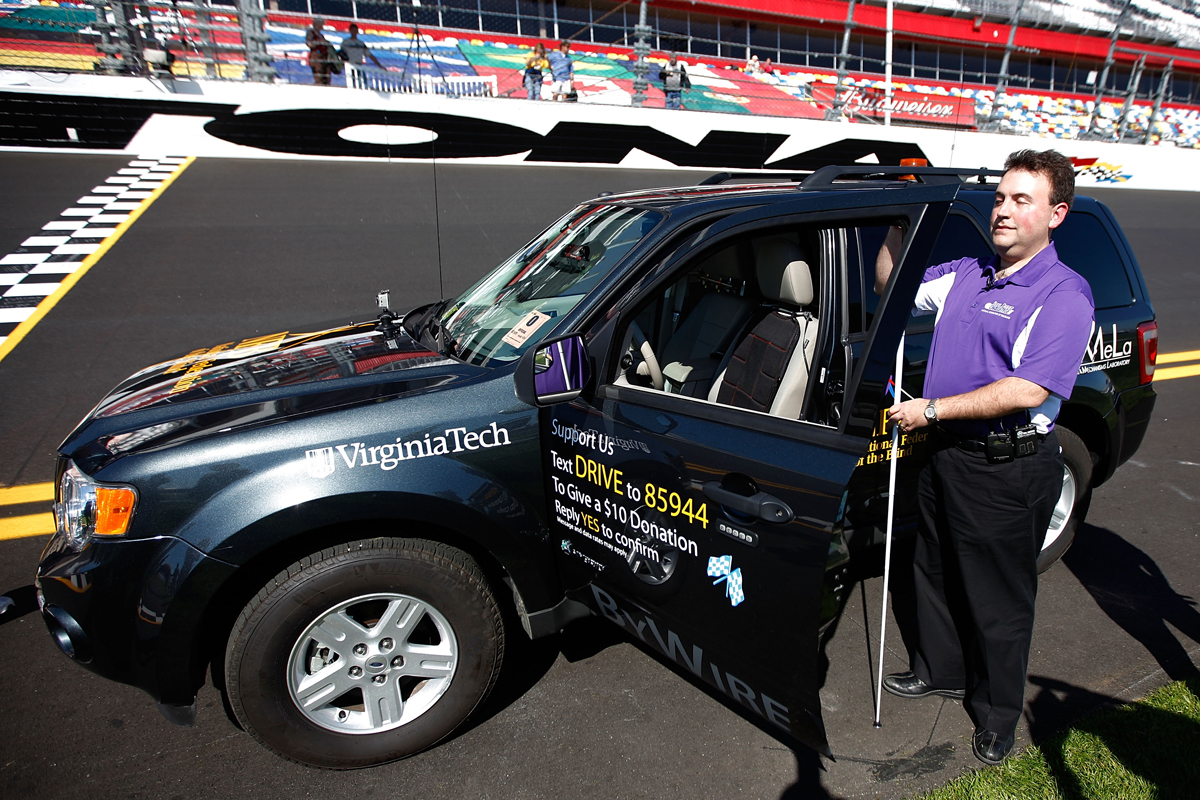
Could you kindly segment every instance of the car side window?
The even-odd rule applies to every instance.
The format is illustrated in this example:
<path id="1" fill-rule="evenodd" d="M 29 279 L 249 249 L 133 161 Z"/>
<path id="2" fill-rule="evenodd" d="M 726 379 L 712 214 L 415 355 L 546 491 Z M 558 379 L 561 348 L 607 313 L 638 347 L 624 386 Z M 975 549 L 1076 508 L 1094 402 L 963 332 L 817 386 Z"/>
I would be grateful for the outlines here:
<path id="1" fill-rule="evenodd" d="M 1052 238 L 1060 260 L 1085 278 L 1090 284 L 1096 309 L 1126 306 L 1133 302 L 1133 294 L 1126 269 L 1118 248 L 1104 225 L 1095 215 L 1086 212 L 1072 211 L 1054 233 Z"/>
<path id="2" fill-rule="evenodd" d="M 988 259 L 995 255 L 990 241 L 970 217 L 962 213 L 952 211 L 947 217 L 933 249 L 927 267 L 969 257 Z M 910 319 L 907 328 L 910 332 L 927 325 L 931 327 L 936 316 L 932 313 L 916 315 Z"/>
<path id="3" fill-rule="evenodd" d="M 879 301 L 873 290 L 876 257 L 888 231 L 888 226 L 864 226 L 853 229 L 858 247 L 851 242 L 848 264 L 848 335 L 863 334 L 868 331 Z M 936 242 L 927 266 L 934 265 L 967 257 L 991 258 L 994 252 L 987 237 L 967 214 L 952 211 L 946 220 Z M 924 314 L 912 318 L 906 327 L 911 331 L 933 323 L 934 315 Z"/>
<path id="4" fill-rule="evenodd" d="M 822 262 L 822 253 L 830 251 L 831 230 L 799 225 L 762 231 L 729 240 L 686 264 L 623 317 L 629 320 L 623 329 L 621 355 L 605 382 L 793 419 L 802 419 L 805 403 L 817 378 L 814 357 L 821 339 L 822 305 L 832 305 L 825 296 L 829 265 Z"/>

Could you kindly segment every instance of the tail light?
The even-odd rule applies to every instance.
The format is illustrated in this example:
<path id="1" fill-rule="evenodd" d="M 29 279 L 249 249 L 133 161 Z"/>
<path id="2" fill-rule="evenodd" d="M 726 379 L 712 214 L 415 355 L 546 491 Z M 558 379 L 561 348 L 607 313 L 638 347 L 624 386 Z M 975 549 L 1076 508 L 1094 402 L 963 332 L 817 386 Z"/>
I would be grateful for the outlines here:
<path id="1" fill-rule="evenodd" d="M 1137 330 L 1139 355 L 1140 381 L 1142 385 L 1152 382 L 1156 364 L 1158 347 L 1158 335 L 1156 322 L 1152 321 L 1139 324 Z"/>

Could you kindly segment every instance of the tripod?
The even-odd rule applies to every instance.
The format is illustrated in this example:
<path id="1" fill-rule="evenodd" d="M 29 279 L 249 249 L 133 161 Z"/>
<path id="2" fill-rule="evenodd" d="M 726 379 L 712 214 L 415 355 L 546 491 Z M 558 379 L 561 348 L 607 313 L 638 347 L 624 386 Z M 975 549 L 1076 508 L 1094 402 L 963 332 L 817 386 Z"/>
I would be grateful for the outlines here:
<path id="1" fill-rule="evenodd" d="M 422 44 L 430 60 L 436 69 L 442 85 L 446 90 L 446 95 L 450 94 L 445 75 L 431 48 L 427 43 L 423 45 L 419 22 L 419 5 L 414 1 L 413 6 L 413 36 L 408 45 L 405 61 L 401 70 L 401 82 L 406 83 L 408 79 L 408 70 L 415 51 L 417 63 L 416 67 L 418 85 L 422 80 L 421 65 L 421 50 Z M 397 12 L 399 20 L 402 24 L 402 16 L 397 5 Z"/>

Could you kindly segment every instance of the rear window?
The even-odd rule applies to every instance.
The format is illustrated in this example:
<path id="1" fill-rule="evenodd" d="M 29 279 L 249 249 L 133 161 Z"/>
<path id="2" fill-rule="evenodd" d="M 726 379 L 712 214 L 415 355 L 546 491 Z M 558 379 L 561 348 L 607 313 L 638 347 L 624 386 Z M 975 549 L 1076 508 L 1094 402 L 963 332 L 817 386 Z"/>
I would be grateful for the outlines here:
<path id="1" fill-rule="evenodd" d="M 1127 306 L 1134 300 L 1130 282 L 1118 247 L 1103 224 L 1095 215 L 1085 212 L 1072 211 L 1052 236 L 1060 260 L 1089 281 L 1097 309 Z"/>

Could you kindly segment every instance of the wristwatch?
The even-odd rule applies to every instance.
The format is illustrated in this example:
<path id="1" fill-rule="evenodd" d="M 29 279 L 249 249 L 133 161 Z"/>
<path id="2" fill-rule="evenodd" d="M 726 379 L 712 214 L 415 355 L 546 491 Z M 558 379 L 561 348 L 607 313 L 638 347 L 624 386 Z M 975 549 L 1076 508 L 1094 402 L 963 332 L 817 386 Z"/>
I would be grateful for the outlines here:
<path id="1" fill-rule="evenodd" d="M 938 420 L 936 405 L 936 399 L 931 399 L 924 410 L 924 416 L 927 422 L 932 425 L 937 424 Z"/>

